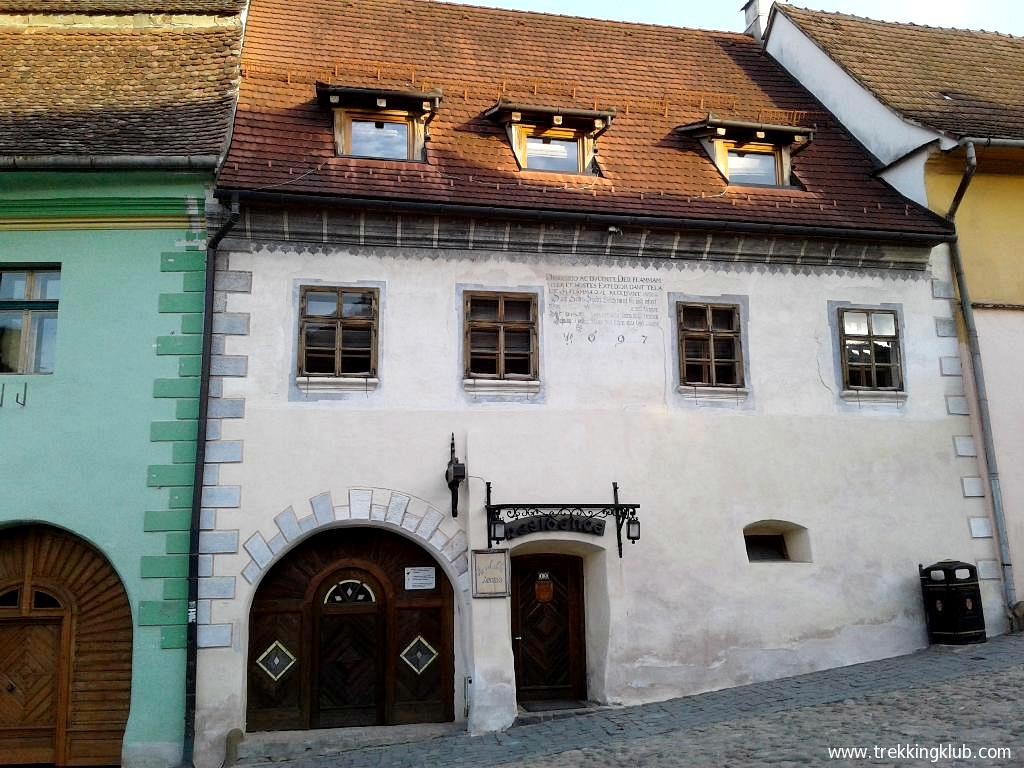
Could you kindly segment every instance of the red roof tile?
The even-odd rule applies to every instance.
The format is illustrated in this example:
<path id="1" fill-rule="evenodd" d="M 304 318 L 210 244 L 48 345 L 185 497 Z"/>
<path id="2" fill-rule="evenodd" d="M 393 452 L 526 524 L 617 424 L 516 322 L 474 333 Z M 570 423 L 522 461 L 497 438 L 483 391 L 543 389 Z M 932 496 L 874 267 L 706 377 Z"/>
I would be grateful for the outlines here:
<path id="1" fill-rule="evenodd" d="M 18 27 L 0 28 L 0 105 L 0 155 L 218 155 L 224 150 L 237 86 L 241 30 L 238 26 L 195 29 L 167 29 Z"/>
<path id="2" fill-rule="evenodd" d="M 248 17 L 242 84 L 231 147 L 219 181 L 221 188 L 555 210 L 742 221 L 946 234 L 946 225 L 872 176 L 876 161 L 748 37 L 735 34 L 496 10 L 418 0 L 253 0 Z M 445 96 L 431 129 L 427 163 L 400 163 L 335 157 L 331 117 L 314 99 L 317 79 L 350 86 L 443 89 Z M 604 178 L 551 176 L 518 171 L 504 131 L 482 115 L 499 99 L 590 109 L 615 107 L 619 112 L 610 130 L 598 140 Z M 793 158 L 794 173 L 805 189 L 728 188 L 698 141 L 677 135 L 672 128 L 706 117 L 709 111 L 722 118 L 817 126 L 815 141 Z"/>
<path id="3" fill-rule="evenodd" d="M 942 28 L 877 21 L 844 14 L 820 12 L 779 5 L 778 11 L 785 14 L 833 60 L 884 103 L 911 120 L 958 137 L 968 136 L 1024 139 L 1024 38 L 989 32 Z"/>
<path id="4" fill-rule="evenodd" d="M 104 14 L 147 13 L 227 14 L 235 14 L 243 11 L 247 0 L 0 0 L 0 12 L 23 12 L 56 14 L 63 13 L 100 13 Z"/>

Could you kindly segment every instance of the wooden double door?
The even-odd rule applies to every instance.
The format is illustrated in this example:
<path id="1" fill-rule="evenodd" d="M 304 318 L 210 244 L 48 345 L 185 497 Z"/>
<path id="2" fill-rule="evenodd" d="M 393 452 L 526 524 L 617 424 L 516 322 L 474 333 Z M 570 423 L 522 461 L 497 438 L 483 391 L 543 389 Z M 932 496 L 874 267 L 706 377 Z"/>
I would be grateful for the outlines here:
<path id="1" fill-rule="evenodd" d="M 454 717 L 453 591 L 444 573 L 423 549 L 399 535 L 374 529 L 349 528 L 320 534 L 304 544 L 269 572 L 258 588 L 251 613 L 248 676 L 248 731 L 300 729 L 451 721 Z"/>
<path id="2" fill-rule="evenodd" d="M 59 765 L 108 765 L 120 762 L 122 740 L 130 702 L 132 623 L 125 588 L 106 559 L 88 544 L 65 532 L 44 526 L 21 526 L 0 529 L 0 765 L 49 763 Z"/>
<path id="3" fill-rule="evenodd" d="M 511 592 L 512 608 L 511 624 L 518 700 L 522 702 L 587 699 L 584 625 L 583 578 L 582 559 L 576 556 L 544 554 L 513 557 L 511 562 L 512 588 Z"/>

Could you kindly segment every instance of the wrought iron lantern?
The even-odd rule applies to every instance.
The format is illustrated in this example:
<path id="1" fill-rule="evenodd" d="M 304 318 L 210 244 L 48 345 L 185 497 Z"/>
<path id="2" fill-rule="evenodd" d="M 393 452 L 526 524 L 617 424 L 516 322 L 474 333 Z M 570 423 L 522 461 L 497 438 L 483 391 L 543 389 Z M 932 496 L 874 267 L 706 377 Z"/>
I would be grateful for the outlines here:
<path id="1" fill-rule="evenodd" d="M 630 542 L 635 544 L 640 539 L 640 522 L 638 516 L 637 518 L 634 511 L 629 516 L 626 522 L 626 537 Z"/>
<path id="2" fill-rule="evenodd" d="M 505 522 L 501 517 L 500 512 L 493 511 L 489 511 L 488 516 L 488 528 L 489 540 L 492 542 L 498 542 L 503 541 L 506 537 Z"/>
<path id="3" fill-rule="evenodd" d="M 460 484 L 466 480 L 467 474 L 466 465 L 456 458 L 454 432 L 451 437 L 450 452 L 450 459 L 448 463 L 445 475 L 446 483 L 451 493 L 451 509 L 453 518 L 458 517 L 458 492 Z"/>

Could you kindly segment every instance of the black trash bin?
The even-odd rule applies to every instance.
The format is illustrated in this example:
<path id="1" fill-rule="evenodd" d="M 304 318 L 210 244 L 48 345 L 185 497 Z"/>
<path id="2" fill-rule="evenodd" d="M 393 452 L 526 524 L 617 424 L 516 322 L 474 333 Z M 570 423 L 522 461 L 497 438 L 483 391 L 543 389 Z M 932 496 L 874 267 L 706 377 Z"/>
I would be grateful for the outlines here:
<path id="1" fill-rule="evenodd" d="M 945 560 L 926 567 L 918 566 L 925 606 L 929 642 L 937 644 L 962 644 L 986 642 L 985 622 L 976 567 L 968 563 L 950 560 Z"/>

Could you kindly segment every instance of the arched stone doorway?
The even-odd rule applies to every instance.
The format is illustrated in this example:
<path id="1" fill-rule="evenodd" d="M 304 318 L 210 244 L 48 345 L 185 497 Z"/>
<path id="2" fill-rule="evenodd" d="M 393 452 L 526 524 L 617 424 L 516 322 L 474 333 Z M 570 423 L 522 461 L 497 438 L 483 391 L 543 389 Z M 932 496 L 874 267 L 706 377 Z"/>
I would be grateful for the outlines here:
<path id="1" fill-rule="evenodd" d="M 120 579 L 106 558 L 86 542 L 65 531 L 40 524 L 0 528 L 0 745 L 0 764 L 104 765 L 120 763 L 123 736 L 129 712 L 132 653 L 132 620 L 128 598 Z"/>
<path id="2" fill-rule="evenodd" d="M 250 612 L 248 669 L 247 730 L 253 731 L 453 721 L 454 717 L 454 660 L 453 589 L 443 570 L 426 550 L 401 535 L 377 528 L 350 527 L 324 531 L 303 542 L 270 569 L 259 583 Z"/>

